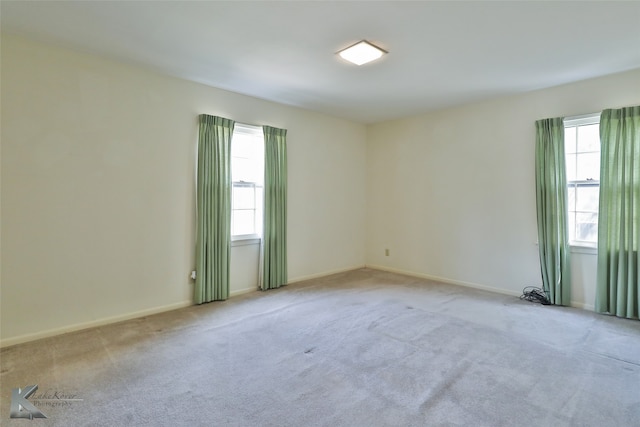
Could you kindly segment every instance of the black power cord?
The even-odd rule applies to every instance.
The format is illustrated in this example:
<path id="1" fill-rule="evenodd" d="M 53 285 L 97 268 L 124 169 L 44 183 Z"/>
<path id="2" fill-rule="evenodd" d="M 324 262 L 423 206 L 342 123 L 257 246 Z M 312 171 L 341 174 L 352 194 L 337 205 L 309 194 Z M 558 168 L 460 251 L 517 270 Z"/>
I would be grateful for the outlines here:
<path id="1" fill-rule="evenodd" d="M 537 287 L 529 286 L 523 289 L 523 293 L 520 297 L 521 300 L 525 300 L 533 302 L 537 302 L 546 305 L 552 305 L 547 294 L 543 289 Z"/>

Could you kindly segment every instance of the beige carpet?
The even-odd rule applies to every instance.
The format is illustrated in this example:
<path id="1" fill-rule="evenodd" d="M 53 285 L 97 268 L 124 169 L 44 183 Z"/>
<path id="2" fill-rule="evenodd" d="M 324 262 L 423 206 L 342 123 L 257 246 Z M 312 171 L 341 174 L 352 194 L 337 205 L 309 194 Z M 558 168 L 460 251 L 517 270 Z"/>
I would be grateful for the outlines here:
<path id="1" fill-rule="evenodd" d="M 640 323 L 574 309 L 538 305 L 511 297 L 377 271 L 366 269 L 296 284 L 269 292 L 256 292 L 224 302 L 202 305 L 2 349 L 0 424 L 10 426 L 546 426 L 640 426 Z M 11 389 L 36 384 L 40 388 L 27 400 L 40 409 L 47 419 L 10 419 Z"/>

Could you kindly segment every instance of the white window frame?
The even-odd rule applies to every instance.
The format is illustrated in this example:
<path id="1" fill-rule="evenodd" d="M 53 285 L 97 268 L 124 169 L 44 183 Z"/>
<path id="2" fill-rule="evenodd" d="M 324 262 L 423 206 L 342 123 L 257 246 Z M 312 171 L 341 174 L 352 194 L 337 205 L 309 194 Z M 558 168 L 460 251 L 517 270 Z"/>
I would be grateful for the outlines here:
<path id="1" fill-rule="evenodd" d="M 565 118 L 563 122 L 565 129 L 569 127 L 577 127 L 589 125 L 599 124 L 600 120 L 600 113 L 592 113 L 590 114 Z M 570 246 L 577 249 L 577 252 L 581 252 L 580 249 L 584 249 L 588 253 L 592 253 L 597 247 L 597 235 L 595 242 L 579 240 L 575 240 L 575 230 L 570 231 Z M 578 180 L 571 180 L 567 179 L 567 190 L 572 187 L 576 189 L 580 187 L 593 186 L 599 186 L 600 184 L 599 176 L 598 179 Z M 571 206 L 567 206 L 567 214 L 571 216 L 571 212 L 578 213 L 574 204 L 573 210 Z M 577 202 L 577 197 L 575 199 Z"/>
<path id="2" fill-rule="evenodd" d="M 234 209 L 233 199 L 234 189 L 240 187 L 246 188 L 249 187 L 254 188 L 254 195 L 256 198 L 255 190 L 260 189 L 264 190 L 263 183 L 259 182 L 243 181 L 232 181 L 232 210 L 231 214 L 232 226 L 231 228 L 232 232 L 231 239 L 233 247 L 241 245 L 259 243 L 262 236 L 258 233 L 238 235 L 233 235 L 233 212 L 237 210 L 245 210 L 243 209 Z M 261 127 L 240 123 L 235 124 L 233 134 L 240 133 L 262 138 L 263 140 L 264 136 L 263 131 Z M 257 221 L 262 221 L 263 205 L 263 200 L 256 200 L 254 206 L 254 213 L 256 224 L 254 229 L 261 229 L 258 225 Z M 233 154 L 233 136 L 232 138 L 232 156 Z"/>

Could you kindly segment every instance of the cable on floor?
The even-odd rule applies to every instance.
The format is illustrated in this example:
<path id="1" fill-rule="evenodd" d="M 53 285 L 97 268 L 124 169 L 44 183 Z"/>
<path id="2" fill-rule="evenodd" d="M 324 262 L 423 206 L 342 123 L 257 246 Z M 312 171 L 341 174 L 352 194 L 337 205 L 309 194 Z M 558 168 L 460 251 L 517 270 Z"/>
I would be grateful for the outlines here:
<path id="1" fill-rule="evenodd" d="M 520 297 L 521 300 L 525 300 L 533 302 L 537 302 L 546 305 L 552 305 L 547 294 L 543 289 L 536 287 L 532 286 L 528 286 L 523 289 L 523 293 Z"/>

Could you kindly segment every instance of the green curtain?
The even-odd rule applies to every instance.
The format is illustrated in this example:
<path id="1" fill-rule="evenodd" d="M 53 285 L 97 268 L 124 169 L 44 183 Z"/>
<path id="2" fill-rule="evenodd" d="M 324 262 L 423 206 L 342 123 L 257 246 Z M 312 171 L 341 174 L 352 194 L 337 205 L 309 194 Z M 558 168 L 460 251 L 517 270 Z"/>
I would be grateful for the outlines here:
<path id="1" fill-rule="evenodd" d="M 231 140 L 235 123 L 231 120 L 202 114 L 199 118 L 198 164 L 197 169 L 197 199 L 196 278 L 194 299 L 197 304 L 218 300 L 228 299 L 229 289 L 229 282 L 231 202 Z"/>
<path id="2" fill-rule="evenodd" d="M 564 126 L 562 118 L 553 118 L 536 121 L 536 154 L 535 159 L 537 215 L 539 251 L 543 288 L 549 297 L 550 303 L 558 305 L 569 305 L 571 284 L 569 258 L 569 249 L 567 223 L 567 182 L 565 169 Z"/>
<path id="3" fill-rule="evenodd" d="M 287 169 L 286 130 L 263 126 L 265 145 L 264 207 L 264 220 L 260 282 L 260 288 L 264 290 L 277 288 L 287 283 Z"/>
<path id="4" fill-rule="evenodd" d="M 626 318 L 638 318 L 640 302 L 640 279 L 638 271 L 640 260 L 640 106 L 617 109 L 610 109 L 602 111 L 600 123 L 601 163 L 598 238 L 598 259 L 596 305 L 596 311 Z"/>

